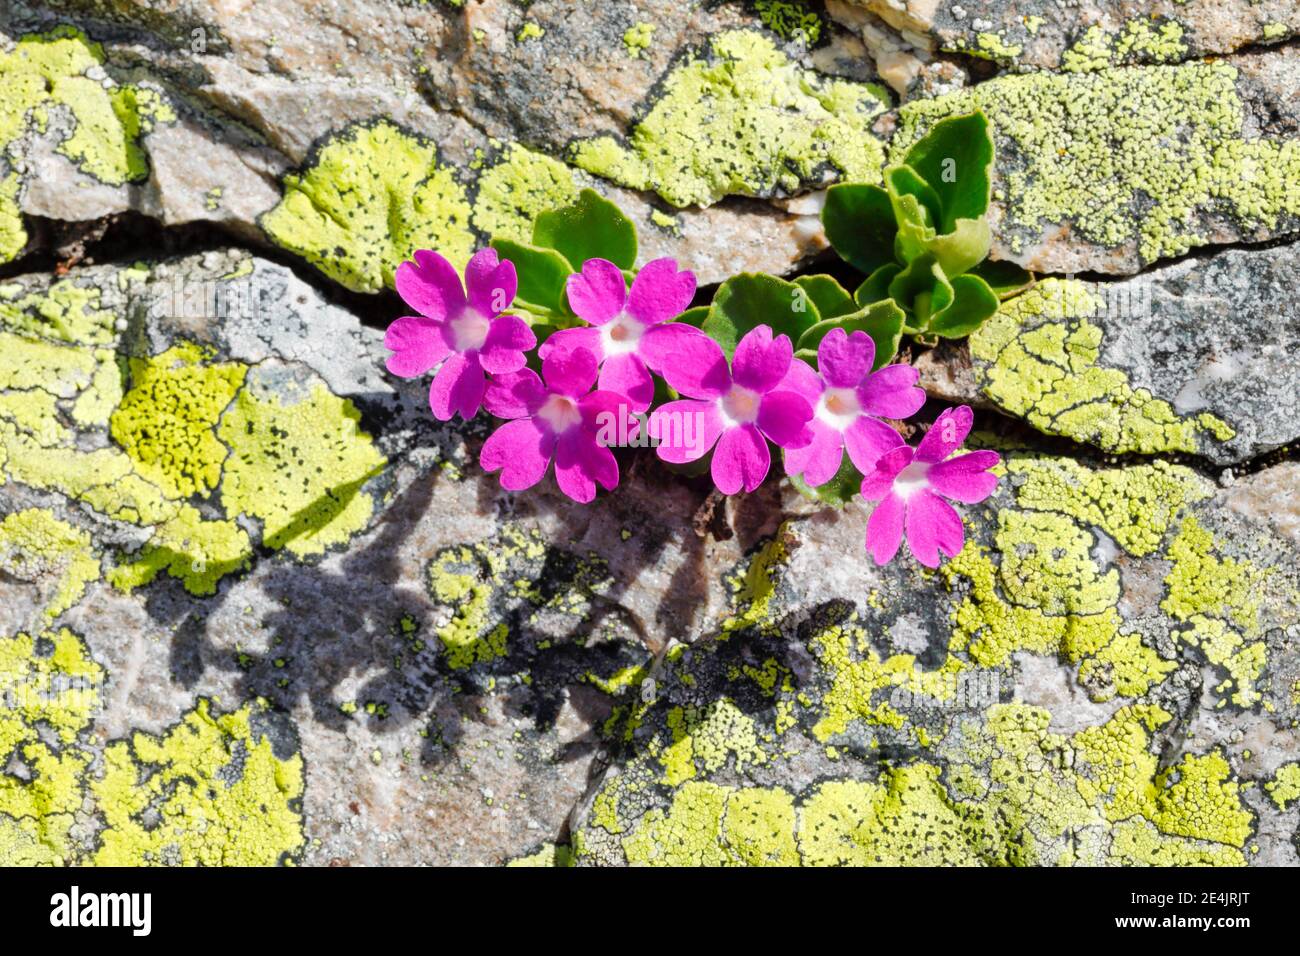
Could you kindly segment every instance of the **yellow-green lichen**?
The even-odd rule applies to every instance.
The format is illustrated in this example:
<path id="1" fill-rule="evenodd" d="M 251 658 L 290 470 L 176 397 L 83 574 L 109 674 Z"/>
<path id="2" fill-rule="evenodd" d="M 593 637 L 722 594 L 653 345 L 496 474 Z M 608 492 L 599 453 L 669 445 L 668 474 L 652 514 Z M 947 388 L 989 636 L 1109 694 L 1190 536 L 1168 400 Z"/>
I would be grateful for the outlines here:
<path id="1" fill-rule="evenodd" d="M 0 179 L 0 263 L 8 262 L 16 258 L 26 246 L 28 239 L 18 200 L 21 181 L 16 173 L 12 173 Z"/>
<path id="2" fill-rule="evenodd" d="M 655 28 L 654 24 L 646 22 L 638 22 L 624 32 L 622 39 L 628 55 L 633 58 L 639 58 L 651 45 Z"/>
<path id="3" fill-rule="evenodd" d="M 675 206 L 708 205 L 727 195 L 767 195 L 779 191 L 794 192 L 830 165 L 848 179 L 872 182 L 879 180 L 884 148 L 869 129 L 875 117 L 887 107 L 887 95 L 880 87 L 824 77 L 803 69 L 781 52 L 770 38 L 750 31 L 729 31 L 713 37 L 704 51 L 689 57 L 665 78 L 662 95 L 629 134 L 626 145 L 609 135 L 583 141 L 574 146 L 574 162 L 581 168 L 630 188 L 653 191 Z"/>
<path id="4" fill-rule="evenodd" d="M 369 523 L 376 501 L 365 487 L 387 464 L 367 433 L 359 429 L 360 414 L 349 400 L 332 395 L 321 383 L 304 384 L 288 378 L 250 378 L 218 425 L 217 436 L 232 450 L 221 477 L 221 500 L 228 514 L 242 513 L 261 519 L 263 526 L 262 542 L 271 549 L 285 549 L 297 557 L 316 555 L 346 542 Z"/>
<path id="5" fill-rule="evenodd" d="M 108 824 L 93 862 L 109 866 L 172 865 L 264 866 L 292 860 L 304 843 L 300 803 L 303 792 L 303 758 L 298 753 L 280 757 L 270 737 L 258 727 L 258 705 L 250 704 L 230 714 L 215 714 L 207 700 L 203 699 L 176 726 L 161 736 L 138 732 L 128 741 L 112 743 L 104 750 L 104 774 L 89 787 Z"/>
<path id="6" fill-rule="evenodd" d="M 1246 111 L 1237 88 L 1238 70 L 1227 63 L 1196 62 L 1173 66 L 1121 67 L 1074 74 L 1036 73 L 995 78 L 967 90 L 903 105 L 891 155 L 897 159 L 936 119 L 982 107 L 990 118 L 1001 159 L 1003 238 L 1016 251 L 1038 243 L 1044 231 L 1054 232 L 1066 222 L 1085 240 L 1110 248 L 1132 243 L 1143 262 L 1180 254 L 1211 241 L 1200 221 L 1203 214 L 1231 213 L 1248 233 L 1274 229 L 1300 214 L 1300 141 L 1248 134 Z"/>
<path id="7" fill-rule="evenodd" d="M 1147 389 L 1132 387 L 1124 370 L 1100 365 L 1102 331 L 1087 319 L 1098 312 L 1100 303 L 1084 283 L 1074 280 L 1046 279 L 1031 290 L 1004 303 L 997 313 L 970 337 L 970 347 L 977 366 L 976 376 L 985 394 L 1008 413 L 1023 418 L 1044 433 L 1057 434 L 1110 451 L 1150 453 L 1198 450 L 1202 442 L 1229 440 L 1235 432 L 1226 423 L 1206 412 L 1193 417 L 1179 417 L 1169 402 L 1155 397 Z"/>
<path id="8" fill-rule="evenodd" d="M 50 621 L 79 601 L 87 586 L 100 577 L 100 562 L 93 551 L 89 534 L 59 519 L 44 509 L 30 509 L 6 515 L 0 522 L 0 570 L 18 580 L 38 582 L 42 585 L 44 614 Z"/>
<path id="9" fill-rule="evenodd" d="M 761 22 L 784 40 L 794 40 L 810 45 L 817 43 L 821 37 L 823 26 L 821 17 L 805 3 L 800 0 L 754 0 L 754 6 L 759 15 Z"/>
<path id="10" fill-rule="evenodd" d="M 1090 26 L 1075 44 L 1061 55 L 1061 68 L 1068 72 L 1084 72 L 1139 62 L 1146 63 L 1174 63 L 1187 54 L 1183 28 L 1176 20 L 1157 20 L 1139 17 L 1128 21 L 1118 33 L 1109 33 L 1097 25 Z"/>
<path id="11" fill-rule="evenodd" d="M 1293 763 L 1282 765 L 1270 780 L 1265 783 L 1264 788 L 1279 809 L 1285 810 L 1293 803 L 1300 799 L 1300 763 Z"/>
<path id="12" fill-rule="evenodd" d="M 285 177 L 283 200 L 260 220 L 273 242 L 298 254 L 349 289 L 372 292 L 392 285 L 396 266 L 418 248 L 434 248 L 462 268 L 474 250 L 475 237 L 470 227 L 471 206 L 453 168 L 439 164 L 436 145 L 385 120 L 369 125 L 353 125 L 326 141 L 305 171 Z"/>
<path id="13" fill-rule="evenodd" d="M 131 386 L 110 418 L 112 438 L 133 458 L 138 474 L 158 485 L 169 498 L 208 497 L 218 483 L 227 450 L 213 433 L 217 422 L 243 384 L 247 368 L 239 363 L 212 363 L 210 352 L 193 343 L 183 343 L 151 358 L 130 360 Z"/>
<path id="14" fill-rule="evenodd" d="M 480 174 L 473 214 L 473 225 L 486 236 L 524 242 L 531 239 L 533 221 L 539 213 L 569 204 L 577 198 L 578 190 L 572 170 L 562 162 L 512 142 L 506 149 L 501 159 Z"/>

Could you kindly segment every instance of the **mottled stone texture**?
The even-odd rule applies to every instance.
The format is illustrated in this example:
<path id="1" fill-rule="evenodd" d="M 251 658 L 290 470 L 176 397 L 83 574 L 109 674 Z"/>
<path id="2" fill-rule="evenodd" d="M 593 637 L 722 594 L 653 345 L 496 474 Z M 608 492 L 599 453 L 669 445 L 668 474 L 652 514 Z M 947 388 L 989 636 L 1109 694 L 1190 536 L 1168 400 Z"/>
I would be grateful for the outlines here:
<path id="1" fill-rule="evenodd" d="M 0 688 L 0 863 L 210 864 L 1297 864 L 1300 860 L 1300 544 L 1294 232 L 1300 222 L 1295 5 L 1278 3 L 955 4 L 880 2 L 396 2 L 22 0 L 0 10 Z M 994 253 L 1041 273 L 967 341 L 907 346 L 935 403 L 965 401 L 980 409 L 971 443 L 1003 453 L 995 497 L 964 509 L 968 547 L 934 573 L 905 556 L 882 570 L 862 550 L 869 504 L 819 508 L 774 476 L 754 494 L 719 501 L 704 480 L 670 472 L 645 450 L 620 450 L 620 488 L 580 507 L 551 484 L 510 495 L 475 464 L 489 421 L 440 425 L 428 415 L 427 384 L 386 374 L 381 326 L 398 310 L 392 270 L 418 246 L 462 260 L 491 236 L 526 238 L 534 216 L 594 186 L 637 220 L 642 260 L 671 254 L 708 284 L 745 269 L 790 274 L 821 251 L 820 190 L 842 178 L 872 180 L 937 118 L 979 106 L 995 134 Z M 130 210 L 157 224 L 158 241 L 93 244 L 105 218 Z M 44 273 L 57 235 L 85 235 L 96 260 Z M 208 251 L 167 258 L 167 226 Z"/>

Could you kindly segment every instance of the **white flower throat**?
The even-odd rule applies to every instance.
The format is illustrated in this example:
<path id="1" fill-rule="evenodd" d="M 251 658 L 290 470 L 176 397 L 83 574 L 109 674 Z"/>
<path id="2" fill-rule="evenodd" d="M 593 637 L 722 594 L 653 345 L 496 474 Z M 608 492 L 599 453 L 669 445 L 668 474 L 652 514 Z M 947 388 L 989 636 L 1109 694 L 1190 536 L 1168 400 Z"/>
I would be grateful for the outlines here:
<path id="1" fill-rule="evenodd" d="M 862 409 L 855 388 L 835 388 L 827 386 L 819 398 L 815 411 L 816 418 L 837 431 L 843 431 L 855 422 L 862 413 Z"/>
<path id="2" fill-rule="evenodd" d="M 733 385 L 728 392 L 717 401 L 728 427 L 754 422 L 758 416 L 761 399 L 760 394 L 742 386 Z"/>
<path id="3" fill-rule="evenodd" d="M 451 321 L 451 325 L 455 347 L 458 352 L 463 352 L 481 349 L 485 342 L 490 330 L 491 320 L 473 308 L 466 308 L 459 317 Z"/>
<path id="4" fill-rule="evenodd" d="M 628 354 L 636 351 L 640 340 L 646 329 L 645 325 L 624 312 L 600 328 L 601 343 L 606 357 Z"/>
<path id="5" fill-rule="evenodd" d="M 538 414 L 557 434 L 566 431 L 581 421 L 582 415 L 576 401 L 568 396 L 552 393 L 545 401 Z"/>
<path id="6" fill-rule="evenodd" d="M 919 491 L 929 487 L 928 474 L 931 467 L 928 463 L 913 461 L 896 476 L 893 483 L 893 491 L 906 500 Z"/>

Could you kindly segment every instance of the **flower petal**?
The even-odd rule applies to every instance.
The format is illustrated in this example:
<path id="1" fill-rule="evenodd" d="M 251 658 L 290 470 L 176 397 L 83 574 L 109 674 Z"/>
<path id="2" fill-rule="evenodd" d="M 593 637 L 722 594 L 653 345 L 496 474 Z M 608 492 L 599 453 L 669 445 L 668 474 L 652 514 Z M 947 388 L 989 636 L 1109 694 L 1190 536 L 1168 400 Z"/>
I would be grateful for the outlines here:
<path id="1" fill-rule="evenodd" d="M 985 450 L 964 454 L 933 465 L 927 475 L 931 487 L 935 492 L 953 500 L 964 503 L 977 503 L 988 497 L 996 487 L 999 479 L 987 470 L 999 464 L 1000 457 L 996 452 Z"/>
<path id="2" fill-rule="evenodd" d="M 617 393 L 625 397 L 628 404 L 633 411 L 643 411 L 649 407 L 654 397 L 654 383 L 643 361 L 634 352 L 607 358 L 601 367 L 598 382 L 599 388 Z"/>
<path id="3" fill-rule="evenodd" d="M 838 472 L 843 460 L 843 439 L 841 433 L 815 418 L 809 426 L 813 436 L 810 443 L 800 448 L 786 448 L 784 457 L 786 474 L 801 476 L 804 482 L 810 486 L 816 487 L 827 482 Z"/>
<path id="4" fill-rule="evenodd" d="M 581 349 L 586 349 L 596 356 L 598 362 L 603 359 L 604 350 L 601 334 L 598 328 L 587 326 L 560 330 L 553 333 L 542 343 L 538 351 L 539 357 L 544 360 L 553 353 L 566 353 Z"/>
<path id="5" fill-rule="evenodd" d="M 889 493 L 874 508 L 868 520 L 866 535 L 866 548 L 873 557 L 877 565 L 885 565 L 894 558 L 901 544 L 906 508 L 902 499 L 897 494 Z"/>
<path id="6" fill-rule="evenodd" d="M 916 413 L 926 401 L 925 390 L 915 386 L 919 376 L 917 368 L 904 364 L 894 364 L 883 368 L 869 376 L 857 390 L 858 399 L 864 410 L 870 414 L 897 419 L 904 419 Z"/>
<path id="7" fill-rule="evenodd" d="M 679 393 L 701 399 L 718 398 L 731 386 L 731 378 L 724 353 L 714 340 L 695 328 L 678 323 L 665 323 L 650 328 L 643 334 L 637 349 L 649 368 L 662 376 Z"/>
<path id="8" fill-rule="evenodd" d="M 802 447 L 812 441 L 812 432 L 807 426 L 813 415 L 813 408 L 802 396 L 790 391 L 775 390 L 765 393 L 761 399 L 757 420 L 758 429 L 780 447 L 795 448 Z"/>
<path id="9" fill-rule="evenodd" d="M 607 490 L 612 490 L 618 485 L 619 477 L 617 461 L 609 449 L 600 445 L 590 433 L 580 429 L 571 429 L 559 437 L 556 444 L 555 462 L 557 482 L 562 492 L 577 502 L 586 503 L 595 499 L 597 482 Z"/>
<path id="10" fill-rule="evenodd" d="M 770 467 L 770 453 L 765 439 L 752 423 L 725 430 L 718 440 L 711 464 L 711 473 L 716 487 L 724 494 L 735 494 L 742 490 L 752 492 L 762 484 Z"/>
<path id="11" fill-rule="evenodd" d="M 938 567 L 940 551 L 952 558 L 960 552 L 964 543 L 964 531 L 961 520 L 953 507 L 928 489 L 920 489 L 908 499 L 906 511 L 906 535 L 910 549 L 920 563 L 931 568 Z"/>
<path id="12" fill-rule="evenodd" d="M 718 440 L 723 430 L 723 421 L 715 402 L 686 399 L 667 403 L 654 410 L 650 415 L 647 429 L 650 436 L 659 441 L 656 451 L 661 460 L 679 464 L 697 460 L 709 451 Z"/>
<path id="13" fill-rule="evenodd" d="M 790 391 L 800 395 L 815 409 L 825 387 L 824 383 L 818 372 L 801 359 L 796 358 L 791 361 L 789 369 L 776 388 L 779 390 Z"/>
<path id="14" fill-rule="evenodd" d="M 414 261 L 404 261 L 398 267 L 395 274 L 395 286 L 399 294 L 406 303 L 424 316 L 439 320 L 457 318 L 464 309 L 465 299 L 460 277 L 450 262 L 437 253 L 430 250 L 419 250 L 414 253 Z"/>
<path id="15" fill-rule="evenodd" d="M 870 371 L 875 358 L 875 346 L 873 340 L 863 331 L 854 331 L 851 335 L 841 328 L 834 328 L 821 341 L 818 348 L 818 366 L 825 383 L 837 388 L 855 388 Z"/>
<path id="16" fill-rule="evenodd" d="M 596 380 L 598 367 L 595 355 L 589 350 L 580 348 L 572 351 L 555 351 L 547 355 L 542 361 L 542 376 L 549 390 L 575 397 L 580 397 L 590 391 Z"/>
<path id="17" fill-rule="evenodd" d="M 430 393 L 430 405 L 435 417 L 442 421 L 449 421 L 457 413 L 465 420 L 471 420 L 477 413 L 485 393 L 485 378 L 476 356 L 454 353 L 440 366 L 431 384 Z"/>
<path id="18" fill-rule="evenodd" d="M 630 439 L 639 434 L 640 421 L 632 415 L 632 409 L 626 396 L 612 391 L 598 389 L 580 399 L 578 405 L 583 421 L 583 427 L 600 439 L 606 439 L 599 442 L 607 447 L 620 445 L 623 437 Z"/>
<path id="19" fill-rule="evenodd" d="M 482 315 L 489 318 L 494 318 L 506 310 L 513 302 L 517 289 L 517 276 L 514 264 L 508 260 L 500 260 L 497 251 L 491 248 L 485 248 L 474 255 L 467 265 L 465 275 L 469 304 Z"/>
<path id="20" fill-rule="evenodd" d="M 928 463 L 936 463 L 945 459 L 963 443 L 973 425 L 973 412 L 969 406 L 962 405 L 944 411 L 936 420 L 917 446 L 916 453 L 916 460 Z"/>
<path id="21" fill-rule="evenodd" d="M 486 387 L 483 404 L 491 414 L 499 418 L 513 419 L 531 416 L 541 407 L 547 396 L 547 391 L 538 375 L 530 369 L 524 368 L 516 372 L 493 375 Z"/>
<path id="22" fill-rule="evenodd" d="M 873 471 L 879 458 L 887 452 L 905 443 L 901 435 L 887 424 L 869 416 L 861 416 L 843 432 L 845 446 L 854 465 L 865 476 Z"/>
<path id="23" fill-rule="evenodd" d="M 605 324 L 623 311 L 627 296 L 627 287 L 622 271 L 613 262 L 600 258 L 587 260 L 583 265 L 580 273 L 569 276 L 566 286 L 569 304 L 576 315 L 593 325 Z"/>
<path id="24" fill-rule="evenodd" d="M 873 470 L 865 473 L 860 492 L 866 500 L 880 500 L 891 494 L 894 481 L 898 474 L 914 460 L 914 450 L 911 446 L 903 444 L 883 454 L 877 461 Z"/>
<path id="25" fill-rule="evenodd" d="M 493 374 L 513 372 L 523 368 L 526 363 L 525 352 L 535 347 L 536 339 L 531 329 L 522 318 L 512 315 L 500 315 L 493 320 L 483 346 L 479 351 L 479 362 L 486 371 Z"/>
<path id="26" fill-rule="evenodd" d="M 526 489 L 538 483 L 546 472 L 555 442 L 554 434 L 535 418 L 526 418 L 508 422 L 496 430 L 485 442 L 480 455 L 480 465 L 488 473 L 501 470 L 500 485 L 507 490 L 516 491 Z"/>
<path id="27" fill-rule="evenodd" d="M 676 261 L 670 258 L 660 258 L 647 263 L 638 273 L 632 283 L 627 303 L 627 313 L 647 325 L 659 324 L 680 315 L 690 304 L 696 289 L 696 276 L 690 271 L 678 271 Z"/>
<path id="28" fill-rule="evenodd" d="M 390 324 L 385 335 L 385 347 L 395 353 L 387 358 L 386 366 L 391 373 L 400 377 L 411 378 L 421 376 L 444 360 L 452 350 L 452 345 L 448 340 L 448 329 L 445 323 L 421 317 L 401 317 Z"/>
<path id="29" fill-rule="evenodd" d="M 732 377 L 735 383 L 759 393 L 763 393 L 774 389 L 788 372 L 794 351 L 788 337 L 780 334 L 774 338 L 770 327 L 761 324 L 743 336 L 737 345 L 732 363 Z"/>

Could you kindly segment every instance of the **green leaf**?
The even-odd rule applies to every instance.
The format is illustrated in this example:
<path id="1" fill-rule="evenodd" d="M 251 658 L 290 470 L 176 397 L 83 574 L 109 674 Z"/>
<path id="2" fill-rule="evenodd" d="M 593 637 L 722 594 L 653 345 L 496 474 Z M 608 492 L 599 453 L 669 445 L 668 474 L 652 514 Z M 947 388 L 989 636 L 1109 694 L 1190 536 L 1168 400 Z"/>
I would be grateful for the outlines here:
<path id="1" fill-rule="evenodd" d="M 1005 299 L 1024 291 L 1034 283 L 1034 275 L 1012 262 L 987 260 L 968 271 L 984 280 L 1000 299 Z"/>
<path id="2" fill-rule="evenodd" d="M 904 331 L 914 334 L 927 332 L 929 326 L 930 316 L 951 306 L 953 296 L 952 287 L 933 255 L 927 253 L 916 260 L 894 278 L 889 287 L 889 294 L 908 314 L 909 321 Z"/>
<path id="3" fill-rule="evenodd" d="M 902 271 L 902 267 L 892 262 L 882 266 L 870 274 L 866 280 L 858 287 L 854 294 L 855 303 L 860 307 L 866 306 L 889 298 L 889 287 L 896 276 Z"/>
<path id="4" fill-rule="evenodd" d="M 696 306 L 685 311 L 675 320 L 700 329 L 709 314 L 710 310 L 710 306 Z"/>
<path id="5" fill-rule="evenodd" d="M 828 191 L 822 213 L 822 221 L 829 242 L 842 259 L 866 275 L 892 260 L 897 227 L 889 196 L 880 186 L 846 183 L 832 186 Z"/>
<path id="6" fill-rule="evenodd" d="M 924 245 L 924 250 L 933 254 L 946 275 L 951 278 L 965 273 L 984 259 L 991 245 L 991 231 L 986 219 L 959 219 L 952 232 L 932 237 Z"/>
<path id="7" fill-rule="evenodd" d="M 935 124 L 925 136 L 910 148 L 904 162 L 914 169 L 937 193 L 942 209 L 942 220 L 935 225 L 943 233 L 953 232 L 957 219 L 980 219 L 986 214 L 990 198 L 990 174 L 994 153 L 994 146 L 985 114 L 977 112 L 946 118 Z"/>
<path id="8" fill-rule="evenodd" d="M 856 311 L 858 307 L 850 293 L 842 287 L 838 281 L 827 275 L 808 275 L 798 277 L 794 280 L 795 284 L 801 287 L 812 301 L 823 320 L 849 314 Z"/>
<path id="9" fill-rule="evenodd" d="M 558 250 L 569 262 L 575 271 L 579 271 L 584 263 L 591 258 L 607 259 L 625 270 L 634 267 L 637 253 L 637 239 L 634 225 L 614 204 L 591 189 L 583 189 L 575 204 L 538 214 L 534 226 L 532 244 Z"/>
<path id="10" fill-rule="evenodd" d="M 805 330 L 821 320 L 815 305 L 800 286 L 766 274 L 744 273 L 726 280 L 718 290 L 707 318 L 700 327 L 718 343 L 729 358 L 733 355 L 737 343 L 748 332 L 761 325 L 771 326 L 774 335 L 785 334 L 795 343 Z"/>
<path id="11" fill-rule="evenodd" d="M 947 338 L 960 338 L 970 334 L 997 311 L 999 300 L 984 280 L 974 275 L 961 275 L 951 280 L 953 300 L 947 307 L 933 314 L 928 327 L 928 332 Z"/>
<path id="12" fill-rule="evenodd" d="M 524 308 L 535 311 L 534 307 L 549 312 L 563 313 L 566 308 L 565 286 L 567 278 L 574 271 L 566 258 L 553 249 L 536 247 L 506 239 L 494 239 L 491 244 L 503 258 L 512 262 L 515 266 L 518 279 L 518 291 L 515 299 Z"/>
<path id="13" fill-rule="evenodd" d="M 810 486 L 799 476 L 789 475 L 790 482 L 800 493 L 811 500 L 837 508 L 841 508 L 860 492 L 862 477 L 853 465 L 846 452 L 840 468 L 826 483 L 816 487 Z"/>
<path id="14" fill-rule="evenodd" d="M 900 210 L 900 202 L 906 197 L 912 197 L 919 206 L 925 210 L 922 224 L 933 229 L 937 229 L 942 220 L 943 211 L 939 195 L 913 168 L 904 164 L 887 167 L 884 172 L 884 178 L 896 218 L 900 225 L 905 221 L 905 216 Z"/>
<path id="15" fill-rule="evenodd" d="M 905 317 L 903 312 L 893 300 L 887 299 L 870 305 L 852 314 L 822 321 L 804 332 L 797 344 L 797 355 L 817 368 L 817 349 L 822 339 L 835 328 L 842 328 L 847 332 L 862 331 L 869 335 L 874 342 L 876 355 L 873 369 L 878 369 L 889 363 L 897 352 L 903 330 Z"/>

